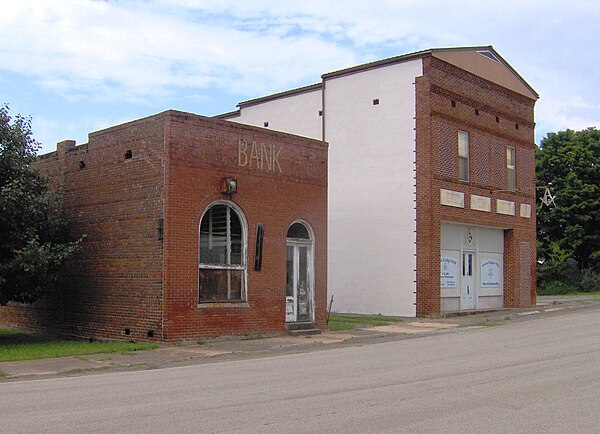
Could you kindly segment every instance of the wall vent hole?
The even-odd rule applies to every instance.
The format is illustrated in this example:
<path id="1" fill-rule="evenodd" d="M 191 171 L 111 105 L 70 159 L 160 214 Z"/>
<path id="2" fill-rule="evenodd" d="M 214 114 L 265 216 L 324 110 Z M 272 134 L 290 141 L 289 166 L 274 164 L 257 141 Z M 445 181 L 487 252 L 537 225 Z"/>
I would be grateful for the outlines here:
<path id="1" fill-rule="evenodd" d="M 496 123 L 499 123 L 500 121 L 500 119 L 497 115 L 496 117 Z"/>
<path id="2" fill-rule="evenodd" d="M 131 159 L 132 157 L 132 152 L 131 150 L 127 150 L 125 154 L 125 159 Z"/>
<path id="3" fill-rule="evenodd" d="M 86 165 L 84 161 L 80 161 L 79 164 L 79 169 L 82 170 L 86 167 Z"/>
<path id="4" fill-rule="evenodd" d="M 452 107 L 456 107 L 456 101 L 452 100 L 451 101 L 451 105 Z"/>
<path id="5" fill-rule="evenodd" d="M 323 111 L 321 110 L 320 109 L 318 113 L 320 117 L 321 116 L 323 115 Z"/>
<path id="6" fill-rule="evenodd" d="M 478 116 L 479 116 L 479 110 L 477 109 L 475 109 L 475 115 Z"/>
<path id="7" fill-rule="evenodd" d="M 147 337 L 149 338 L 153 338 L 154 336 L 154 330 L 148 330 L 147 333 Z"/>
<path id="8" fill-rule="evenodd" d="M 515 129 L 518 130 L 519 130 L 519 125 L 517 122 L 515 125 Z"/>
<path id="9" fill-rule="evenodd" d="M 378 98 L 377 99 L 373 99 L 373 105 L 379 105 L 380 101 Z"/>
<path id="10" fill-rule="evenodd" d="M 124 331 L 125 335 L 130 335 L 130 330 L 129 328 L 125 328 Z"/>
<path id="11" fill-rule="evenodd" d="M 269 127 L 269 122 L 267 121 L 265 122 L 264 123 L 264 127 Z"/>

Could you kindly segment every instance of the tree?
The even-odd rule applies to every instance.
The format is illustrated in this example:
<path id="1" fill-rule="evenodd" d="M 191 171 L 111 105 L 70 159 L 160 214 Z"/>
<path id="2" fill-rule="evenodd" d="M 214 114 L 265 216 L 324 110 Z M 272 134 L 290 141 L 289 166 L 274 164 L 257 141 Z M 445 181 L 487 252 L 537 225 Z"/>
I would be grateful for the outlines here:
<path id="1" fill-rule="evenodd" d="M 12 301 L 30 303 L 54 290 L 57 286 L 65 260 L 73 255 L 82 240 L 68 242 L 67 221 L 62 217 L 59 196 L 50 190 L 48 181 L 32 168 L 39 145 L 32 137 L 31 120 L 18 115 L 12 119 L 9 115 L 9 109 L 6 105 L 0 108 L 0 306 Z"/>
<path id="2" fill-rule="evenodd" d="M 600 268 L 600 132 L 595 127 L 580 131 L 567 130 L 548 134 L 541 142 L 536 152 L 536 169 L 538 185 L 550 185 L 556 198 L 554 207 L 537 207 L 539 258 L 546 260 L 559 256 L 576 259 L 579 270 Z"/>

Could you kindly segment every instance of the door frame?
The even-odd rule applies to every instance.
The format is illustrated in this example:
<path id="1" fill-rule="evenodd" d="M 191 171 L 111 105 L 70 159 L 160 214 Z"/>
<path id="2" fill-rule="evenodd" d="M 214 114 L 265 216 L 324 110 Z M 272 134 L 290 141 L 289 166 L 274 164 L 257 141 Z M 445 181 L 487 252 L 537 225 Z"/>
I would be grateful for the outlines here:
<path id="1" fill-rule="evenodd" d="M 477 299 L 478 295 L 477 286 L 477 266 L 478 256 L 476 250 L 469 250 L 463 249 L 461 257 L 461 271 L 460 276 L 461 280 L 460 289 L 460 310 L 473 310 L 477 309 Z M 465 259 L 470 255 L 470 267 L 471 275 L 465 274 L 469 270 L 465 270 Z M 468 298 L 465 292 L 469 293 L 471 291 Z M 473 300 L 468 304 L 467 300 Z"/>
<path id="2" fill-rule="evenodd" d="M 311 226 L 305 221 L 301 220 L 295 220 L 288 228 L 297 223 L 302 224 L 307 230 L 309 235 L 309 239 L 292 238 L 286 238 L 286 277 L 288 272 L 287 268 L 288 266 L 287 257 L 288 247 L 293 247 L 293 260 L 292 258 L 293 270 L 292 282 L 293 284 L 293 296 L 287 296 L 287 281 L 286 284 L 286 310 L 285 323 L 304 322 L 315 322 L 315 299 L 314 282 L 314 248 L 315 240 L 314 233 Z M 307 281 L 307 286 L 310 316 L 308 320 L 298 321 L 298 284 L 300 257 L 300 247 L 306 247 Z M 293 314 L 288 314 L 288 304 L 291 300 L 293 304 Z"/>

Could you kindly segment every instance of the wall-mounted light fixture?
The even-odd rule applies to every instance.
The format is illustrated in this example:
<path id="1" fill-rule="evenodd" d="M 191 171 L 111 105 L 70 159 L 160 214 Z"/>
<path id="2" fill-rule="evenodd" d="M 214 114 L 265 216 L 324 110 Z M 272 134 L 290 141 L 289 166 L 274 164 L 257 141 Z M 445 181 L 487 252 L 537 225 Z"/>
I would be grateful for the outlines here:
<path id="1" fill-rule="evenodd" d="M 237 180 L 232 178 L 223 178 L 221 184 L 221 191 L 223 194 L 227 194 L 229 195 L 233 194 L 237 192 Z"/>

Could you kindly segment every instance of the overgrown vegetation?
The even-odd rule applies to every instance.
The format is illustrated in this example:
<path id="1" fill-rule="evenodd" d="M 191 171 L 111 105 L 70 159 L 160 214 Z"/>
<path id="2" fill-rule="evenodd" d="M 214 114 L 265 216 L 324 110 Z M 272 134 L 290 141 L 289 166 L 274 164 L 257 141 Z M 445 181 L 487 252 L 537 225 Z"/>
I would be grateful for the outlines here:
<path id="1" fill-rule="evenodd" d="M 538 269 L 538 295 L 564 294 L 576 292 L 587 293 L 600 290 L 600 207 L 600 132 L 595 127 L 580 131 L 567 130 L 556 133 L 549 133 L 541 142 L 536 154 L 536 172 L 538 185 L 550 185 L 556 197 L 554 206 L 547 207 L 537 206 L 537 220 L 538 258 L 540 262 Z M 538 189 L 538 201 L 545 191 Z"/>
<path id="2" fill-rule="evenodd" d="M 388 325 L 395 322 L 402 322 L 402 319 L 394 317 L 389 317 L 374 315 L 353 315 L 331 314 L 329 320 L 328 326 L 329 330 L 336 331 L 350 330 L 362 327 L 370 327 Z"/>
<path id="3" fill-rule="evenodd" d="M 62 215 L 59 197 L 49 189 L 48 181 L 32 168 L 39 145 L 32 137 L 31 120 L 18 115 L 13 118 L 9 115 L 7 106 L 0 106 L 0 305 L 4 305 L 11 301 L 30 303 L 53 290 L 58 286 L 63 264 L 78 248 L 81 240 L 72 242 L 68 240 L 68 224 Z"/>
<path id="4" fill-rule="evenodd" d="M 109 353 L 127 353 L 131 352 L 155 349 L 159 345 L 152 343 L 114 342 L 83 341 L 59 339 L 47 336 L 19 331 L 0 329 L 0 362 L 38 359 L 73 356 L 80 356 L 92 354 Z"/>

